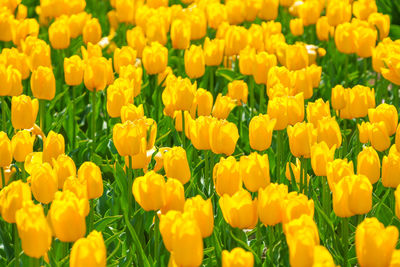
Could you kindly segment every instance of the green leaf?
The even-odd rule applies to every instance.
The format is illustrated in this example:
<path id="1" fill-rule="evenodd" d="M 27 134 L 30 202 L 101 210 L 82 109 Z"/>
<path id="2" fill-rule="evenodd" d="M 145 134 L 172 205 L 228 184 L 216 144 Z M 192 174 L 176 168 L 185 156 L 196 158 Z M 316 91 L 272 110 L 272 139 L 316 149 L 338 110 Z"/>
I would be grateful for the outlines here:
<path id="1" fill-rule="evenodd" d="M 95 221 L 95 226 L 94 226 L 96 230 L 101 232 L 109 225 L 110 225 L 115 222 L 121 219 L 122 217 L 122 215 L 117 215 L 113 216 L 110 216 L 101 218 L 101 219 L 96 222 Z"/>

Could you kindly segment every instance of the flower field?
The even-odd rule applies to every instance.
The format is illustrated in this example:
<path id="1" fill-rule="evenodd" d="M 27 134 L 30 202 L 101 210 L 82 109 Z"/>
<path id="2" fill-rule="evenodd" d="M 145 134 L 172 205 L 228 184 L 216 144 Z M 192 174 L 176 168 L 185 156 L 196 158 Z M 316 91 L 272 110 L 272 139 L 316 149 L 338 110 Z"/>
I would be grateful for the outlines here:
<path id="1" fill-rule="evenodd" d="M 46 0 L 0 0 L 0 266 L 83 266 L 157 266 L 180 267 L 210 266 L 239 267 L 262 266 L 327 267 L 333 266 L 400 267 L 400 127 L 399 123 L 400 47 L 400 1 L 387 0 Z"/>

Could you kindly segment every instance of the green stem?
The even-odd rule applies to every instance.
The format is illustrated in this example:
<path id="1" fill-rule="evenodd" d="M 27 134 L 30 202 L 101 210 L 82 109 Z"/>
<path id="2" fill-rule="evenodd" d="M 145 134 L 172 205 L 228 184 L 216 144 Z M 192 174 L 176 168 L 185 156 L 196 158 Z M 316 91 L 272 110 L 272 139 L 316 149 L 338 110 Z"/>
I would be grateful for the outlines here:
<path id="1" fill-rule="evenodd" d="M 95 88 L 92 93 L 92 121 L 91 130 L 92 148 L 92 160 L 95 152 L 96 141 L 95 143 L 96 122 L 96 111 L 95 113 L 96 107 L 96 93 Z"/>
<path id="2" fill-rule="evenodd" d="M 305 158 L 301 157 L 300 162 L 301 160 L 300 164 L 301 162 L 300 171 L 300 182 L 299 189 L 300 187 L 299 192 L 302 193 L 303 193 L 304 187 L 304 164 L 303 159 Z"/>
<path id="3" fill-rule="evenodd" d="M 306 158 L 301 159 L 303 160 L 302 165 L 302 166 L 304 165 L 303 169 L 304 171 L 303 179 L 304 185 L 304 194 L 308 196 L 309 194 L 308 178 L 307 176 L 308 170 L 308 166 L 307 162 L 308 163 Z"/>
<path id="4" fill-rule="evenodd" d="M 76 146 L 76 120 L 75 122 L 76 114 L 76 105 L 75 98 L 76 98 L 75 94 L 76 88 L 73 86 L 70 87 L 70 88 L 72 92 L 72 102 L 73 100 L 72 108 L 72 112 L 73 114 L 71 119 L 72 119 L 73 130 L 72 141 L 72 149 L 74 150 Z"/>
<path id="5" fill-rule="evenodd" d="M 204 174 L 204 182 L 207 183 L 205 182 L 209 181 L 209 176 L 208 178 L 209 172 L 209 156 L 208 152 L 210 151 L 206 150 L 203 150 L 205 163 Z M 209 195 L 211 195 L 211 191 L 210 190 Z"/>
<path id="6" fill-rule="evenodd" d="M 19 267 L 20 263 L 19 256 L 20 252 L 20 248 L 19 244 L 20 244 L 18 233 L 17 225 L 15 224 L 13 224 L 13 228 L 14 236 L 13 234 L 14 241 L 13 239 L 14 249 L 14 259 L 15 257 L 14 265 L 17 267 Z"/>
<path id="7" fill-rule="evenodd" d="M 321 177 L 319 178 L 321 178 L 322 188 L 321 187 L 322 193 L 322 206 L 324 211 L 329 218 L 329 199 L 330 190 L 326 179 L 327 178 Z"/>
<path id="8" fill-rule="evenodd" d="M 348 261 L 348 251 L 349 233 L 349 218 L 342 218 L 342 243 L 344 247 L 343 263 L 342 267 L 347 267 Z"/>
<path id="9" fill-rule="evenodd" d="M 93 229 L 94 217 L 94 201 L 95 200 L 91 199 L 89 205 L 90 205 L 89 222 L 88 229 L 87 233 L 89 234 Z"/>
<path id="10" fill-rule="evenodd" d="M 260 221 L 257 223 L 256 236 L 258 246 L 257 253 L 259 253 L 260 257 L 260 259 L 262 259 L 263 249 L 263 242 L 261 234 L 261 230 L 262 224 Z"/>
<path id="11" fill-rule="evenodd" d="M 347 149 L 348 145 L 347 138 L 347 121 L 348 120 L 344 119 L 343 134 L 344 144 L 342 152 L 342 158 L 346 157 L 347 155 Z"/>
<path id="12" fill-rule="evenodd" d="M 130 220 L 130 215 L 132 207 L 132 192 L 133 176 L 132 161 L 132 157 L 130 156 L 128 156 L 128 192 L 128 217 Z"/>
<path id="13" fill-rule="evenodd" d="M 157 213 L 157 211 L 155 211 L 155 216 L 154 231 L 155 245 L 154 245 L 155 261 L 158 261 L 159 257 L 159 219 Z"/>
<path id="14" fill-rule="evenodd" d="M 266 85 L 262 84 L 260 86 L 260 95 L 259 108 L 259 112 L 261 113 L 263 112 L 264 96 L 265 90 L 265 86 Z"/>
<path id="15" fill-rule="evenodd" d="M 281 182 L 281 161 L 283 153 L 282 151 L 283 147 L 282 137 L 283 131 L 279 130 L 277 132 L 277 151 L 276 158 L 277 156 L 276 172 L 275 177 L 276 175 L 276 182 Z"/>
<path id="16" fill-rule="evenodd" d="M 30 256 L 29 265 L 31 267 L 39 267 L 40 265 L 40 257 L 39 259 L 31 257 Z"/>
<path id="17" fill-rule="evenodd" d="M 2 187 L 0 188 L 4 188 L 6 186 L 5 179 L 4 168 L 2 167 L 0 168 L 1 170 L 1 175 L 2 183 Z"/>
<path id="18" fill-rule="evenodd" d="M 46 105 L 45 100 L 41 99 L 39 99 L 39 103 L 40 117 L 40 128 L 46 135 L 45 126 L 46 128 L 45 115 L 46 117 L 45 111 L 45 107 L 46 109 L 45 105 L 45 103 Z"/>
<path id="19" fill-rule="evenodd" d="M 393 84 L 392 83 L 393 87 L 392 86 L 393 94 L 393 105 L 396 107 L 400 106 L 399 105 L 399 87 L 397 85 Z"/>
<path id="20" fill-rule="evenodd" d="M 345 86 L 349 86 L 348 75 L 348 71 L 349 59 L 349 55 L 345 55 L 344 73 L 344 76 Z"/>
<path id="21" fill-rule="evenodd" d="M 249 85 L 250 99 L 250 103 L 251 113 L 252 115 L 255 104 L 255 98 L 254 91 L 255 87 L 254 78 L 251 76 L 249 76 Z"/>
<path id="22" fill-rule="evenodd" d="M 6 122 L 6 105 L 7 105 L 5 100 L 5 96 L 1 97 L 1 104 L 2 120 L 2 130 L 6 133 L 7 133 Z"/>
<path id="23" fill-rule="evenodd" d="M 182 139 L 181 137 L 182 141 L 181 139 L 182 145 L 182 147 L 185 148 L 185 123 L 184 110 L 181 111 L 182 127 Z"/>
<path id="24" fill-rule="evenodd" d="M 209 69 L 209 89 L 213 96 L 215 97 L 214 88 L 214 79 L 215 71 L 213 66 L 210 66 Z"/>

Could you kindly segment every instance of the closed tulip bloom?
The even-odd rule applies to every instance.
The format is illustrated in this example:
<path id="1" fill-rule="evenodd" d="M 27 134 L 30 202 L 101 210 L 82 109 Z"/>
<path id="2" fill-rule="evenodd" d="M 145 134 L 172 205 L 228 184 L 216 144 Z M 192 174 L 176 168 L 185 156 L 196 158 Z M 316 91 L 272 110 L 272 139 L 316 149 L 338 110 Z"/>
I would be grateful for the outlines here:
<path id="1" fill-rule="evenodd" d="M 299 36 L 303 34 L 304 32 L 303 22 L 301 18 L 297 18 L 299 19 L 294 19 L 290 20 L 290 29 L 291 33 L 295 36 Z"/>
<path id="2" fill-rule="evenodd" d="M 0 198 L 1 202 L 0 209 L 0 213 L 5 222 L 12 223 L 16 223 L 16 212 L 23 207 L 23 203 L 31 201 L 31 191 L 30 186 L 26 183 L 22 182 L 22 180 L 17 180 L 12 182 L 3 188 L 0 192 Z"/>
<path id="3" fill-rule="evenodd" d="M 362 223 L 357 226 L 355 236 L 356 253 L 358 262 L 360 266 L 365 267 L 374 266 L 378 267 L 389 266 L 398 238 L 398 229 L 394 226 L 390 226 L 386 227 L 374 217 L 370 218 L 366 218 Z"/>
<path id="4" fill-rule="evenodd" d="M 164 167 L 166 174 L 167 177 L 178 179 L 182 184 L 186 184 L 190 179 L 191 176 L 190 171 L 189 165 L 188 163 L 185 149 L 181 147 L 173 147 L 173 148 L 164 154 Z"/>
<path id="5" fill-rule="evenodd" d="M 322 12 L 322 7 L 319 0 L 314 0 L 310 1 L 307 1 L 303 4 L 299 6 L 299 16 L 303 21 L 303 25 L 306 26 L 316 24 L 320 16 L 321 10 Z"/>
<path id="6" fill-rule="evenodd" d="M 68 26 L 64 21 L 60 20 L 56 20 L 55 22 L 51 24 L 48 30 L 49 38 L 51 45 L 54 49 L 66 49 L 69 47 L 70 43 L 70 30 Z"/>
<path id="7" fill-rule="evenodd" d="M 286 167 L 285 173 L 285 177 L 290 181 L 292 181 L 292 174 L 291 174 L 292 172 L 296 183 L 299 185 L 301 181 L 300 182 L 301 162 L 298 157 L 296 159 L 295 163 L 291 162 L 287 162 Z M 308 183 L 310 178 L 309 174 L 307 174 L 307 183 Z"/>
<path id="8" fill-rule="evenodd" d="M 224 154 L 228 156 L 234 152 L 239 136 L 238 130 L 236 125 L 232 123 L 225 120 L 213 120 L 209 126 L 210 144 L 212 152 L 216 154 Z"/>
<path id="9" fill-rule="evenodd" d="M 239 56 L 239 69 L 241 74 L 246 75 L 252 75 L 253 73 L 253 66 L 255 58 L 256 52 L 255 54 L 255 49 L 249 46 L 247 46 L 247 47 L 241 50 Z"/>
<path id="10" fill-rule="evenodd" d="M 15 68 L 10 68 L 9 77 L 11 85 L 11 90 L 10 88 L 9 95 L 12 96 L 16 96 L 21 95 L 23 91 L 22 84 L 21 80 L 22 78 L 21 74 L 19 70 Z"/>
<path id="11" fill-rule="evenodd" d="M 169 252 L 172 252 L 172 240 L 175 233 L 176 228 L 174 226 L 175 223 L 179 222 L 179 221 L 184 215 L 187 219 L 189 217 L 187 213 L 182 214 L 180 211 L 174 210 L 170 210 L 165 214 L 161 214 L 160 217 L 159 229 L 163 240 L 163 242 L 166 248 Z"/>
<path id="12" fill-rule="evenodd" d="M 91 57 L 85 62 L 84 75 L 84 83 L 86 88 L 91 91 L 95 90 L 96 91 L 100 91 L 104 90 L 106 86 L 109 82 L 110 68 L 109 64 L 111 63 L 102 57 Z M 112 71 L 111 74 L 112 76 Z"/>
<path id="13" fill-rule="evenodd" d="M 349 197 L 349 207 L 352 212 L 359 215 L 368 213 L 372 208 L 372 190 L 373 188 L 369 180 L 366 176 L 362 175 L 355 175 L 344 178 L 351 180 L 351 189 Z"/>
<path id="14" fill-rule="evenodd" d="M 327 144 L 323 141 L 319 143 L 315 143 L 311 148 L 311 164 L 314 171 L 315 175 L 320 176 L 326 176 L 327 174 L 327 166 L 328 162 L 332 162 L 334 160 L 334 156 L 336 147 L 335 145 L 331 148 L 329 148 Z"/>
<path id="15" fill-rule="evenodd" d="M 147 39 L 149 43 L 154 42 L 156 42 L 164 46 L 167 44 L 167 31 L 166 27 L 169 27 L 169 22 L 167 25 L 167 22 L 161 18 L 155 15 L 148 17 L 144 28 Z"/>
<path id="16" fill-rule="evenodd" d="M 382 162 L 382 182 L 383 186 L 388 187 L 396 188 L 400 183 L 400 176 L 399 178 L 398 174 L 400 171 L 400 153 L 397 151 L 396 146 L 393 145 L 390 150 L 388 156 L 384 156 Z"/>
<path id="17" fill-rule="evenodd" d="M 285 62 L 286 67 L 290 70 L 299 70 L 308 66 L 309 64 L 309 59 L 306 47 L 302 44 L 297 44 L 293 45 L 287 46 L 286 51 L 286 64 Z"/>
<path id="18" fill-rule="evenodd" d="M 134 180 L 132 188 L 132 192 L 135 198 L 135 199 L 144 210 L 147 211 L 153 210 L 156 211 L 164 207 L 166 203 L 166 190 L 165 181 L 163 176 L 158 174 L 153 171 L 149 171 L 143 176 L 139 177 Z"/>
<path id="19" fill-rule="evenodd" d="M 135 2 L 127 0 L 116 0 L 115 3 L 116 16 L 117 16 L 119 22 L 124 23 L 128 23 L 133 24 L 135 20 Z"/>
<path id="20" fill-rule="evenodd" d="M 3 168 L 7 167 L 11 164 L 13 157 L 12 143 L 5 132 L 1 131 L 0 134 L 0 167 Z"/>
<path id="21" fill-rule="evenodd" d="M 54 171 L 58 179 L 58 189 L 62 189 L 65 181 L 67 178 L 71 176 L 75 177 L 76 175 L 76 167 L 74 161 L 68 156 L 64 154 L 60 154 L 57 158 L 58 159 L 53 159 L 53 163 Z"/>
<path id="22" fill-rule="evenodd" d="M 171 210 L 176 210 L 182 212 L 183 212 L 184 208 L 185 202 L 184 188 L 182 184 L 179 180 L 171 178 L 168 178 L 168 179 L 165 185 L 166 191 L 166 202 L 165 206 L 161 208 L 161 213 L 166 214 Z"/>
<path id="23" fill-rule="evenodd" d="M 369 15 L 368 20 L 369 24 L 373 25 L 374 26 L 378 29 L 379 35 L 379 40 L 383 40 L 385 38 L 389 35 L 390 27 L 390 19 L 389 15 L 380 13 L 371 13 L 373 14 Z"/>
<path id="24" fill-rule="evenodd" d="M 230 252 L 226 250 L 222 251 L 222 266 L 225 267 L 233 267 L 231 266 L 240 267 L 253 267 L 254 265 L 254 257 L 252 253 L 244 250 L 239 247 L 233 248 Z"/>
<path id="25" fill-rule="evenodd" d="M 269 164 L 268 156 L 269 155 L 265 154 L 261 156 L 257 152 L 253 152 L 248 156 L 242 156 L 240 159 L 240 175 L 247 189 L 252 192 L 257 192 L 260 188 L 264 188 L 270 183 Z"/>
<path id="26" fill-rule="evenodd" d="M 334 28 L 328 22 L 328 17 L 324 16 L 323 16 L 319 18 L 316 24 L 316 32 L 317 36 L 320 41 L 328 41 L 330 36 L 333 36 Z"/>
<path id="27" fill-rule="evenodd" d="M 336 110 L 340 110 L 344 108 L 345 108 L 346 103 L 345 98 L 345 90 L 342 85 L 336 85 L 333 89 L 332 87 L 331 100 L 331 104 L 333 109 Z"/>
<path id="28" fill-rule="evenodd" d="M 93 44 L 97 44 L 101 39 L 102 34 L 102 30 L 99 22 L 97 18 L 93 18 L 89 20 L 88 20 L 85 25 L 84 25 L 82 34 L 84 43 L 86 44 L 90 43 L 89 42 Z"/>
<path id="29" fill-rule="evenodd" d="M 298 123 L 293 126 L 288 126 L 287 130 L 289 138 L 289 142 L 291 153 L 296 157 L 300 157 L 311 158 L 311 147 L 317 140 L 317 132 L 315 128 L 314 128 L 312 124 L 303 122 L 304 123 Z"/>
<path id="30" fill-rule="evenodd" d="M 32 136 L 30 132 L 26 130 L 24 130 L 16 133 L 13 137 L 11 141 L 12 148 L 13 154 L 14 159 L 18 162 L 24 162 L 27 155 L 33 151 L 33 144 L 36 136 Z"/>
<path id="31" fill-rule="evenodd" d="M 283 211 L 282 200 L 287 196 L 288 192 L 288 187 L 283 184 L 279 184 L 271 183 L 266 188 L 258 190 L 258 215 L 262 223 L 266 226 L 273 226 L 277 224 L 282 222 L 282 215 Z"/>
<path id="32" fill-rule="evenodd" d="M 397 151 L 400 151 L 400 126 L 398 126 L 396 131 L 395 140 L 395 144 Z"/>
<path id="33" fill-rule="evenodd" d="M 314 102 L 309 102 L 307 106 L 307 121 L 311 123 L 316 127 L 318 126 L 318 121 L 320 120 L 324 117 L 330 117 L 330 110 L 329 101 L 325 102 L 324 103 L 323 99 L 319 98 Z"/>
<path id="34" fill-rule="evenodd" d="M 84 65 L 82 60 L 78 55 L 74 55 L 69 58 L 64 58 L 64 73 L 65 81 L 68 85 L 72 86 L 76 86 L 82 83 L 83 79 L 83 77 Z"/>
<path id="35" fill-rule="evenodd" d="M 211 236 L 213 230 L 214 224 L 214 220 L 213 209 L 211 199 L 204 200 L 200 195 L 196 196 L 186 200 L 184 207 L 184 211 L 189 214 L 196 221 L 201 233 L 202 237 L 205 238 Z"/>
<path id="36" fill-rule="evenodd" d="M 313 218 L 314 214 L 314 203 L 312 199 L 308 199 L 306 195 L 300 194 L 296 192 L 290 192 L 287 196 L 283 201 L 282 206 L 283 206 L 282 221 L 283 224 L 286 224 L 294 220 L 299 218 L 303 215 L 311 216 L 309 217 Z"/>
<path id="37" fill-rule="evenodd" d="M 232 197 L 226 194 L 219 199 L 219 203 L 223 216 L 225 220 L 231 227 L 243 229 L 253 229 L 256 225 L 258 221 L 257 206 L 257 198 L 253 200 L 249 192 L 243 189 L 234 194 Z"/>
<path id="38" fill-rule="evenodd" d="M 296 94 L 303 93 L 305 99 L 310 99 L 313 95 L 313 82 L 311 74 L 306 68 L 301 68 L 303 69 L 297 70 L 292 72 L 292 78 L 294 90 L 293 94 Z"/>
<path id="39" fill-rule="evenodd" d="M 232 0 L 234 1 L 228 1 L 225 5 L 229 24 L 234 25 L 243 23 L 245 19 L 246 7 L 244 2 L 236 0 Z"/>
<path id="40" fill-rule="evenodd" d="M 313 267 L 318 267 L 322 266 L 329 267 L 336 267 L 335 263 L 332 256 L 328 250 L 324 247 L 320 245 L 314 247 L 314 260 Z"/>
<path id="41" fill-rule="evenodd" d="M 253 69 L 252 73 L 256 83 L 259 84 L 267 84 L 267 80 L 268 74 L 269 69 L 277 65 L 277 60 L 276 56 L 272 54 L 268 54 L 267 52 L 261 52 L 257 54 L 254 56 Z"/>
<path id="42" fill-rule="evenodd" d="M 89 199 L 93 199 L 101 197 L 103 194 L 103 184 L 101 172 L 100 168 L 95 164 L 92 162 L 84 162 L 80 167 L 78 170 L 78 179 L 82 181 L 82 180 L 86 181 L 87 186 L 88 196 Z"/>
<path id="43" fill-rule="evenodd" d="M 147 41 L 142 27 L 138 26 L 135 27 L 129 30 L 127 30 L 126 35 L 128 45 L 133 48 L 137 52 L 137 56 L 138 58 L 142 58 L 142 54 L 144 49 L 146 45 L 146 41 Z"/>
<path id="44" fill-rule="evenodd" d="M 141 142 L 142 139 L 146 140 L 146 128 L 142 125 L 136 121 L 131 121 L 127 120 L 122 124 L 116 124 L 113 129 L 113 141 L 116 148 L 118 152 L 121 156 L 132 156 L 138 154 L 140 151 Z"/>
<path id="45" fill-rule="evenodd" d="M 14 19 L 14 16 L 10 13 L 12 12 L 1 12 L 0 15 L 0 40 L 4 42 L 7 42 L 12 41 L 12 31 Z"/>
<path id="46" fill-rule="evenodd" d="M 368 27 L 358 27 L 357 29 L 358 37 L 356 41 L 356 51 L 357 55 L 363 58 L 367 58 L 372 56 L 372 52 L 376 45 L 377 37 L 377 31 Z"/>
<path id="47" fill-rule="evenodd" d="M 172 22 L 170 36 L 171 34 L 172 47 L 175 49 L 185 49 L 189 48 L 190 42 L 191 33 L 190 22 L 183 20 L 177 19 Z"/>
<path id="48" fill-rule="evenodd" d="M 183 217 L 177 220 L 173 227 L 172 232 L 173 232 L 172 239 L 172 253 L 174 260 L 178 266 L 200 266 L 202 262 L 203 258 L 203 242 L 200 229 L 197 222 L 191 218 L 183 215 Z"/>
<path id="49" fill-rule="evenodd" d="M 55 94 L 55 78 L 52 69 L 47 67 L 39 66 L 37 69 L 32 72 L 31 81 L 30 80 L 32 93 L 35 98 L 47 100 L 51 100 L 54 98 Z"/>
<path id="50" fill-rule="evenodd" d="M 397 111 L 395 106 L 384 103 L 373 109 L 369 109 L 368 112 L 368 117 L 370 122 L 373 123 L 377 123 L 381 121 L 383 121 L 387 129 L 389 135 L 391 136 L 396 133 L 396 131 L 398 123 L 398 116 Z"/>
<path id="51" fill-rule="evenodd" d="M 290 222 L 284 226 L 284 230 L 289 249 L 289 255 L 290 265 L 294 267 L 305 266 L 312 266 L 314 262 L 314 250 L 319 244 L 319 240 L 318 229 L 311 216 L 304 215 L 299 218 Z"/>
<path id="52" fill-rule="evenodd" d="M 274 20 L 278 17 L 279 0 L 261 0 L 261 7 L 258 16 L 263 20 Z"/>
<path id="53" fill-rule="evenodd" d="M 353 13 L 355 16 L 356 17 L 362 20 L 367 20 L 369 17 L 369 15 L 375 12 L 377 12 L 377 6 L 375 1 L 367 0 L 358 0 L 353 3 Z"/>
<path id="54" fill-rule="evenodd" d="M 46 255 L 51 246 L 52 238 L 52 233 L 45 216 L 42 206 L 39 204 L 35 205 L 32 201 L 26 201 L 21 209 L 17 210 L 15 217 L 16 217 L 16 223 L 18 231 L 18 234 L 21 240 L 22 249 L 24 250 L 24 253 L 30 257 L 36 258 L 40 258 Z"/>
<path id="55" fill-rule="evenodd" d="M 190 111 L 191 116 L 194 118 L 198 116 L 209 116 L 211 113 L 213 105 L 213 98 L 212 93 L 204 89 L 200 88 L 196 91 Z"/>
<path id="56" fill-rule="evenodd" d="M 242 49 L 244 49 L 247 45 L 249 40 L 249 36 L 247 31 L 244 27 L 238 26 L 229 26 L 226 32 L 225 37 L 225 55 L 228 56 L 238 55 Z"/>
<path id="57" fill-rule="evenodd" d="M 152 42 L 150 46 L 146 46 L 143 51 L 143 57 L 142 55 L 143 64 L 144 68 L 145 68 L 147 73 L 151 75 L 160 73 L 164 71 L 167 65 L 168 59 L 168 52 L 167 48 L 163 46 L 156 42 Z"/>
<path id="58" fill-rule="evenodd" d="M 335 31 L 335 38 L 334 36 L 336 46 L 338 50 L 342 53 L 349 54 L 355 53 L 356 51 L 356 36 L 354 28 L 350 23 L 347 22 L 342 24 L 338 25 Z"/>
<path id="59" fill-rule="evenodd" d="M 288 116 L 287 97 L 274 97 L 273 99 L 269 100 L 268 104 L 267 113 L 269 115 L 270 119 L 276 119 L 276 123 L 274 127 L 274 130 L 281 130 L 285 129 L 288 125 Z M 303 109 L 304 111 L 304 107 L 302 107 Z"/>
<path id="60" fill-rule="evenodd" d="M 107 259 L 106 255 L 107 251 L 103 238 L 102 233 L 94 230 L 85 238 L 81 238 L 76 241 L 72 247 L 70 258 L 70 266 L 73 267 L 105 267 Z"/>
<path id="61" fill-rule="evenodd" d="M 337 149 L 341 146 L 342 142 L 342 136 L 339 125 L 335 118 L 333 117 L 325 117 L 318 121 L 317 132 L 318 136 L 317 138 L 318 142 L 320 142 L 325 141 L 329 148 L 332 148 L 334 145 Z"/>
<path id="62" fill-rule="evenodd" d="M 129 120 L 130 121 L 132 121 L 143 118 L 144 116 L 144 111 L 143 106 L 141 103 L 139 106 L 135 106 L 134 104 L 129 103 L 126 105 L 122 106 L 121 111 L 121 119 L 122 123 Z"/>
<path id="63" fill-rule="evenodd" d="M 360 174 L 365 175 L 370 180 L 371 184 L 375 183 L 379 180 L 380 176 L 380 168 L 381 166 L 379 157 L 376 151 L 371 147 L 364 147 L 362 151 L 358 154 L 357 159 L 357 173 Z"/>
<path id="64" fill-rule="evenodd" d="M 51 56 L 50 47 L 46 42 L 42 41 L 36 41 L 33 46 L 29 54 L 29 65 L 30 69 L 32 72 L 38 68 L 40 66 L 51 68 L 52 68 L 51 61 Z"/>
<path id="65" fill-rule="evenodd" d="M 75 38 L 82 34 L 83 28 L 86 23 L 91 17 L 92 16 L 85 12 L 81 12 L 76 14 L 71 14 L 68 18 L 68 24 L 70 31 L 70 36 L 71 38 Z"/>
<path id="66" fill-rule="evenodd" d="M 133 97 L 132 93 L 133 93 L 130 87 L 120 86 L 119 85 L 114 83 L 108 87 L 107 94 L 107 111 L 110 117 L 112 118 L 116 118 L 121 116 L 121 113 L 122 107 L 128 105 L 128 104 L 133 102 Z M 129 83 L 126 84 L 129 85 Z"/>
<path id="67" fill-rule="evenodd" d="M 131 91 L 133 86 L 133 97 L 135 97 L 139 95 L 141 91 L 142 80 L 143 70 L 141 67 L 136 67 L 132 65 L 128 65 L 126 66 L 121 66 L 120 71 L 119 78 L 114 81 L 115 84 L 118 80 L 122 82 L 123 84 L 128 83 L 128 87 L 132 87 L 130 88 Z"/>
<path id="68" fill-rule="evenodd" d="M 371 143 L 372 147 L 377 150 L 381 152 L 387 150 L 390 146 L 391 145 L 390 138 L 385 123 L 382 121 L 379 122 L 370 124 L 369 128 L 368 129 L 368 139 Z"/>
<path id="69" fill-rule="evenodd" d="M 188 76 L 192 79 L 196 79 L 203 76 L 205 72 L 205 60 L 203 51 L 201 47 L 202 46 L 191 45 L 190 48 L 185 51 L 184 62 L 185 60 L 185 70 Z"/>
<path id="70" fill-rule="evenodd" d="M 52 164 L 52 159 L 57 159 L 57 158 L 60 154 L 64 154 L 65 150 L 65 144 L 64 137 L 60 134 L 58 134 L 52 131 L 50 131 L 44 142 L 43 147 L 43 162 L 47 162 L 51 164 Z"/>
<path id="71" fill-rule="evenodd" d="M 224 96 L 223 97 L 221 93 L 219 93 L 216 100 L 215 101 L 212 111 L 212 116 L 219 119 L 226 119 L 235 106 L 235 101 L 229 96 Z"/>
<path id="72" fill-rule="evenodd" d="M 228 86 L 228 96 L 237 101 L 238 104 L 241 105 L 244 103 L 247 103 L 248 93 L 248 87 L 246 83 L 242 80 L 236 80 L 234 81 L 229 83 Z"/>
<path id="73" fill-rule="evenodd" d="M 203 45 L 204 57 L 206 66 L 216 66 L 220 65 L 223 59 L 224 54 L 225 42 L 224 40 L 215 39 L 211 40 L 207 37 L 206 38 Z"/>
<path id="74" fill-rule="evenodd" d="M 116 48 L 114 51 L 113 60 L 114 58 L 114 68 L 117 73 L 120 73 L 120 69 L 122 66 L 133 65 L 134 65 L 136 61 L 137 53 L 134 49 L 129 46 L 124 46 L 120 49 L 121 48 Z"/>
<path id="75" fill-rule="evenodd" d="M 273 130 L 276 123 L 276 119 L 272 119 L 267 115 L 259 114 L 261 115 L 255 116 L 251 120 L 249 126 L 249 139 L 251 148 L 260 151 L 266 150 L 270 147 L 272 138 Z"/>
<path id="76" fill-rule="evenodd" d="M 353 163 L 351 160 L 349 163 L 347 159 L 335 159 L 334 161 L 330 162 L 328 162 L 327 167 L 327 178 L 330 189 L 333 190 L 333 185 L 337 183 L 344 178 L 344 177 L 349 176 L 354 174 L 354 170 Z"/>
<path id="77" fill-rule="evenodd" d="M 359 141 L 364 144 L 368 143 L 369 141 L 369 130 L 371 127 L 371 126 L 370 122 L 362 122 L 361 124 L 357 124 L 359 137 Z"/>
<path id="78" fill-rule="evenodd" d="M 342 23 L 349 22 L 351 18 L 351 8 L 352 10 L 351 3 L 347 0 L 336 0 L 334 1 L 329 1 L 327 6 L 326 13 L 329 25 L 335 27 Z"/>
<path id="79" fill-rule="evenodd" d="M 226 158 L 222 157 L 218 163 L 214 165 L 213 174 L 213 180 L 215 189 L 217 193 L 220 197 L 226 194 L 230 196 L 234 195 L 238 191 L 242 188 L 242 179 L 240 175 L 240 166 L 234 157 L 231 156 Z"/>
<path id="80" fill-rule="evenodd" d="M 31 188 L 34 198 L 43 204 L 47 204 L 53 201 L 55 193 L 58 189 L 58 180 L 56 174 L 49 163 L 46 162 L 40 165 L 35 166 L 31 174 Z"/>
<path id="81" fill-rule="evenodd" d="M 5 65 L 1 65 L 0 68 L 0 81 L 2 84 L 1 88 L 0 89 L 0 96 L 4 96 L 9 95 L 12 87 L 12 84 L 10 74 L 12 67 L 10 66 L 6 67 Z"/>

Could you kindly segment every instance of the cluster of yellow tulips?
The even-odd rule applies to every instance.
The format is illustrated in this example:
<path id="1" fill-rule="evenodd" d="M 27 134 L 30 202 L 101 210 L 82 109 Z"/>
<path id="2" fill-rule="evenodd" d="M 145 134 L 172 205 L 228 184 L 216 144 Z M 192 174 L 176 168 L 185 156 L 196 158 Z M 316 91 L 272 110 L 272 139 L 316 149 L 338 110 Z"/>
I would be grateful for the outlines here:
<path id="1" fill-rule="evenodd" d="M 400 10 L 400 5 L 371 0 L 44 0 L 38 1 L 0 0 L 0 102 L 1 120 L 0 143 L 0 266 L 174 266 L 178 267 L 207 266 L 362 266 L 400 266 L 399 229 L 400 225 L 400 126 L 398 122 L 400 71 L 400 43 L 391 23 Z"/>

